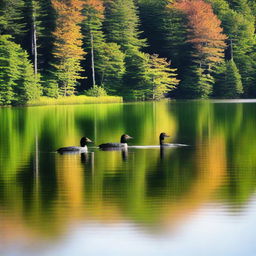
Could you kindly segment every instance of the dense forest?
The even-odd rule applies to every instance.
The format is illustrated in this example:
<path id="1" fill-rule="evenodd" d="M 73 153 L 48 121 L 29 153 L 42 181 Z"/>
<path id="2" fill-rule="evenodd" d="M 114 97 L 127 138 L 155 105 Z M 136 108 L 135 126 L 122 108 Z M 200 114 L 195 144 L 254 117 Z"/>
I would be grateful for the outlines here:
<path id="1" fill-rule="evenodd" d="M 1 0 L 0 5 L 0 105 L 23 104 L 42 95 L 55 98 L 79 94 L 94 95 L 108 94 L 119 95 L 132 100 L 156 100 L 166 96 L 174 98 L 249 98 L 256 97 L 256 49 L 255 30 L 256 4 L 254 0 L 103 0 Z"/>

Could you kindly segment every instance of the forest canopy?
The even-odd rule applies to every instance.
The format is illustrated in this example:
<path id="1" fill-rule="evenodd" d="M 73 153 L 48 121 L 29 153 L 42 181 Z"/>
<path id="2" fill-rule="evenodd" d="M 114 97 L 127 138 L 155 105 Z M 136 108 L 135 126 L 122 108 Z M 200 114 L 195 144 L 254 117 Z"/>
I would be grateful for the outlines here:
<path id="1" fill-rule="evenodd" d="M 255 0 L 114 0 L 1 0 L 0 5 L 0 105 L 17 104 L 24 104 L 30 100 L 35 100 L 42 95 L 56 98 L 84 94 L 101 94 L 118 95 L 131 100 L 157 100 L 164 97 L 179 98 L 249 98 L 256 97 L 256 52 L 255 29 L 256 7 Z"/>

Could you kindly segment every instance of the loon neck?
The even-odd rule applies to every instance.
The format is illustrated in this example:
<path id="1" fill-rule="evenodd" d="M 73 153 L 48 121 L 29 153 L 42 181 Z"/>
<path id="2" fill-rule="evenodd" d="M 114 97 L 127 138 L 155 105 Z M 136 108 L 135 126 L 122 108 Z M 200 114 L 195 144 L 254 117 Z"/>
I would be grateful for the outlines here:
<path id="1" fill-rule="evenodd" d="M 126 139 L 125 138 L 121 138 L 120 143 L 125 144 L 123 143 L 127 143 Z"/>
<path id="2" fill-rule="evenodd" d="M 160 137 L 160 145 L 164 145 L 164 139 L 161 139 Z"/>

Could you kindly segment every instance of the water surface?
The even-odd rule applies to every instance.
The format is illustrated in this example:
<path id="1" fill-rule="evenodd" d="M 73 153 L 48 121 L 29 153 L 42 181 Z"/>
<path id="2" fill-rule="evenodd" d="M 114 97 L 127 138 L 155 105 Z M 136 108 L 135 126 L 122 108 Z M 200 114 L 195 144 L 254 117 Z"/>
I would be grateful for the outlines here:
<path id="1" fill-rule="evenodd" d="M 156 256 L 161 255 L 188 256 L 241 256 L 256 256 L 255 238 L 256 232 L 256 135 L 256 101 L 185 101 L 173 102 L 61 106 L 18 108 L 0 108 L 0 256 L 48 256 L 93 255 L 116 256 L 125 255 Z M 90 137 L 96 144 L 90 145 L 88 154 L 60 155 L 56 153 L 56 149 L 63 146 L 78 145 L 82 136 Z M 106 142 L 118 142 L 122 133 L 126 133 L 134 137 L 127 152 L 117 151 L 101 151 L 94 146 Z M 188 147 L 172 147 L 161 150 L 157 147 L 135 147 L 137 146 L 158 145 L 159 132 L 166 132 L 172 136 L 165 141 L 175 144 L 186 144 Z"/>

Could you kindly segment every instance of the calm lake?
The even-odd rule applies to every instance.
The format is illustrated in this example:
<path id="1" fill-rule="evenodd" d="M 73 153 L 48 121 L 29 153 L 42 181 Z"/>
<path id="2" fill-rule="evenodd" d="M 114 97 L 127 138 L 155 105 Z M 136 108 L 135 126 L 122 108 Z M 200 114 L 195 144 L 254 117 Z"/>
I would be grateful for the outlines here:
<path id="1" fill-rule="evenodd" d="M 256 101 L 178 101 L 174 102 L 55 106 L 20 108 L 0 108 L 0 256 L 146 256 L 256 256 Z M 172 147 L 161 150 L 157 147 L 130 147 L 127 152 L 117 151 L 101 151 L 96 146 L 105 142 L 119 142 L 121 134 L 126 133 L 135 138 L 129 142 L 129 146 L 148 145 L 158 145 L 160 132 L 167 132 L 171 137 L 165 140 L 170 143 L 189 145 L 182 147 Z M 78 145 L 82 136 L 87 136 L 95 142 L 89 146 L 88 154 L 59 155 L 55 152 L 59 147 Z"/>

